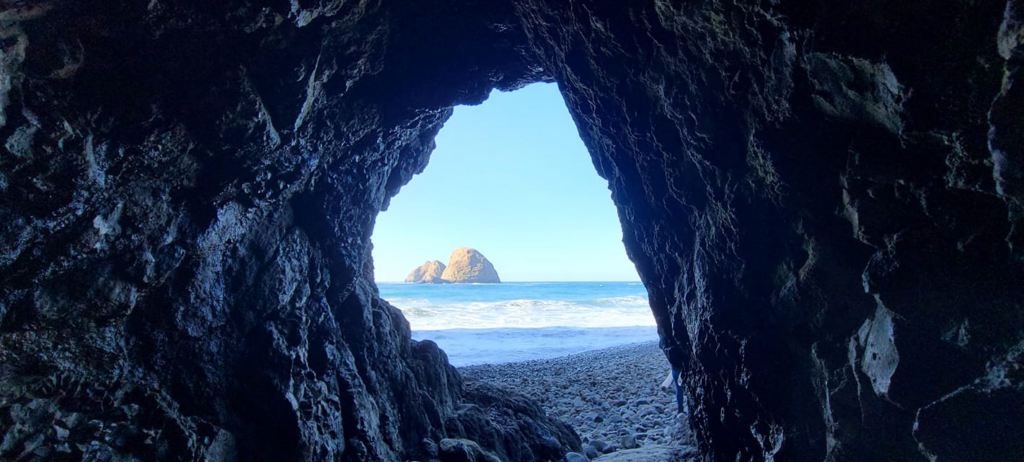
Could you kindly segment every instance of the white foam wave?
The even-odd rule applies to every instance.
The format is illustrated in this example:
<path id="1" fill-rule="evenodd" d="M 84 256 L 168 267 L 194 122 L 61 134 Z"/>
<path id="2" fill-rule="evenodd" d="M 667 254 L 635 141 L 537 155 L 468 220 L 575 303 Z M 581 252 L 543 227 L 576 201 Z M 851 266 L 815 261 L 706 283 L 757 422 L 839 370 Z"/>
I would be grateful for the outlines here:
<path id="1" fill-rule="evenodd" d="M 386 300 L 393 305 L 398 306 L 406 307 L 419 306 L 427 306 L 431 305 L 431 301 L 427 299 L 405 298 L 395 298 Z"/>
<path id="2" fill-rule="evenodd" d="M 419 340 L 429 339 L 437 343 L 448 354 L 451 365 L 460 366 L 550 358 L 620 345 L 657 340 L 657 330 L 652 326 L 632 327 L 586 328 L 552 328 L 530 329 L 511 328 L 489 329 L 458 329 L 413 331 L 413 338 Z"/>
<path id="3" fill-rule="evenodd" d="M 649 301 L 647 297 L 643 296 L 621 296 L 619 297 L 615 297 L 596 299 L 591 303 L 598 305 L 610 305 L 633 306 L 642 306 L 646 307 L 649 306 Z"/>
<path id="4" fill-rule="evenodd" d="M 429 301 L 417 299 L 394 299 L 388 301 L 402 310 L 414 330 L 522 328 L 572 327 L 581 328 L 593 328 L 647 326 L 654 326 L 655 322 L 645 297 L 626 296 L 600 299 L 585 302 L 521 299 L 508 301 L 451 303 L 446 305 L 431 305 Z"/>

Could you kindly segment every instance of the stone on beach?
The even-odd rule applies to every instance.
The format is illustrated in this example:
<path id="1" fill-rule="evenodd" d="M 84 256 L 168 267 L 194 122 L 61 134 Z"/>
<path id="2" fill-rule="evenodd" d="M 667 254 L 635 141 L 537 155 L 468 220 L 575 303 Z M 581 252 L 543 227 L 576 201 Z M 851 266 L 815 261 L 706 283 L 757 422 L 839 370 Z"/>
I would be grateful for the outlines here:
<path id="1" fill-rule="evenodd" d="M 662 391 L 660 387 L 666 360 L 655 341 L 594 351 L 553 359 L 459 368 L 460 373 L 468 384 L 486 383 L 517 391 L 539 401 L 549 417 L 560 419 L 572 425 L 583 441 L 583 453 L 591 459 L 600 456 L 600 460 L 607 460 L 604 454 L 626 452 L 634 448 L 668 448 L 660 453 L 655 449 L 639 454 L 635 457 L 674 454 L 676 449 L 692 446 L 692 437 L 684 414 L 676 414 L 674 392 Z"/>
<path id="2" fill-rule="evenodd" d="M 483 450 L 475 441 L 464 439 L 443 439 L 440 444 L 440 457 L 442 462 L 502 462 L 500 458 Z"/>
<path id="3" fill-rule="evenodd" d="M 609 446 L 607 443 L 599 439 L 594 440 L 590 441 L 589 445 L 599 452 L 605 452 Z"/>
<path id="4" fill-rule="evenodd" d="M 601 462 L 673 462 L 691 460 L 695 460 L 696 454 L 692 446 L 647 446 L 639 448 L 623 450 L 601 456 L 597 459 Z"/>

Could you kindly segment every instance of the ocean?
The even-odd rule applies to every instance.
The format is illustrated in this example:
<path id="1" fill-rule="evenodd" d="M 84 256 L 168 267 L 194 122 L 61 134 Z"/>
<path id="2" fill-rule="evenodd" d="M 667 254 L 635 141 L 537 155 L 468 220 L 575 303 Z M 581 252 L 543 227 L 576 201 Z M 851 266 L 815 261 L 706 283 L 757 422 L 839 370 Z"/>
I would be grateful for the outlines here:
<path id="1" fill-rule="evenodd" d="M 640 282 L 513 282 L 497 284 L 428 284 L 378 283 L 381 297 L 400 309 L 410 323 L 414 340 L 433 340 L 447 353 L 451 363 L 456 366 L 491 364 L 550 358 L 626 344 L 657 340 L 655 322 L 650 310 L 645 287 Z"/>

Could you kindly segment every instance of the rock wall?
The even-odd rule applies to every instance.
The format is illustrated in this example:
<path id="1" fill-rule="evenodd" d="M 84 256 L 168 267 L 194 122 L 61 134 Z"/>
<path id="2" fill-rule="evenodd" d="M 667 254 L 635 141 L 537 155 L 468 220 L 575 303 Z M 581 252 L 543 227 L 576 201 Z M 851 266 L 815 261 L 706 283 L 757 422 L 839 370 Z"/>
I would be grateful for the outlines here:
<path id="1" fill-rule="evenodd" d="M 1015 165 L 1021 157 L 1022 101 L 1019 87 L 1021 27 L 1019 2 L 834 2 L 826 1 L 730 2 L 574 3 L 557 9 L 546 2 L 517 2 L 530 38 L 557 79 L 600 173 L 608 178 L 624 227 L 626 246 L 645 283 L 670 361 L 684 371 L 695 426 L 704 454 L 715 460 L 1008 460 L 1020 453 L 1022 386 L 1021 353 L 1024 349 L 1019 198 L 1005 184 L 1018 182 Z"/>
<path id="2" fill-rule="evenodd" d="M 1024 399 L 1021 225 L 1019 186 L 1024 101 L 1017 81 L 1023 52 L 1020 2 L 842 2 L 820 1 L 737 2 L 576 2 L 558 7 L 539 1 L 516 2 L 532 43 L 556 77 L 599 172 L 608 178 L 624 229 L 624 242 L 647 287 L 668 358 L 683 371 L 702 450 L 711 460 L 1007 460 L 1019 457 Z"/>
<path id="3" fill-rule="evenodd" d="M 564 424 L 547 420 L 536 405 L 493 390 L 467 388 L 434 343 L 410 341 L 409 326 L 398 310 L 376 297 L 369 242 L 375 215 L 413 174 L 423 169 L 435 135 L 455 103 L 478 103 L 495 87 L 509 89 L 547 77 L 513 45 L 526 42 L 509 5 L 476 5 L 473 15 L 450 14 L 448 3 L 426 1 L 397 7 L 379 2 L 154 2 L 3 2 L 0 94 L 0 218 L 0 460 L 347 460 L 465 459 L 467 453 L 484 451 L 505 460 L 549 460 L 579 446 L 578 437 Z"/>
<path id="4" fill-rule="evenodd" d="M 492 88 L 513 89 L 530 82 L 556 80 L 619 210 L 626 248 L 647 286 L 668 359 L 685 372 L 694 425 L 706 460 L 1011 460 L 1020 453 L 1024 336 L 1021 244 L 1022 188 L 1021 5 L 1016 1 L 898 2 L 809 0 L 672 2 L 495 1 L 79 2 L 4 3 L 0 15 L 0 394 L 1 458 L 100 458 L 129 460 L 398 460 L 433 457 L 442 439 L 442 460 L 480 449 L 507 460 L 553 460 L 579 442 L 564 425 L 544 419 L 534 403 L 490 389 L 467 389 L 434 344 L 412 342 L 402 314 L 376 296 L 369 241 L 375 215 L 423 166 L 452 104 L 480 103 Z"/>

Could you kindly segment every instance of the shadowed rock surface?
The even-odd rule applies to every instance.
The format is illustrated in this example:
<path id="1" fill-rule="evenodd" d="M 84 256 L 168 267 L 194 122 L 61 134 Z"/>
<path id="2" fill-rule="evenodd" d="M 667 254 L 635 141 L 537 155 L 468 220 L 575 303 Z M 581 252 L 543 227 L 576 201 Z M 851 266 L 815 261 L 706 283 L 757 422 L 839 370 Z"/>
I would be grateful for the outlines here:
<path id="1" fill-rule="evenodd" d="M 447 282 L 441 277 L 446 268 L 444 264 L 436 260 L 426 262 L 411 272 L 404 281 L 408 283 L 443 283 Z"/>
<path id="2" fill-rule="evenodd" d="M 1020 457 L 1024 395 L 1024 258 L 1024 94 L 1019 79 L 1024 61 L 1024 9 L 1019 1 L 883 2 L 822 0 L 646 2 L 504 0 L 480 1 L 106 2 L 0 2 L 0 374 L 0 460 L 396 460 L 467 457 L 472 452 L 517 461 L 557 459 L 580 444 L 566 425 L 545 419 L 532 401 L 488 388 L 468 388 L 431 342 L 413 342 L 401 313 L 379 298 L 373 283 L 370 236 L 375 216 L 427 161 L 434 137 L 455 104 L 479 104 L 493 88 L 510 90 L 535 81 L 557 81 L 598 172 L 609 181 L 629 254 L 647 287 L 667 358 L 683 372 L 699 449 L 706 460 L 846 461 L 1011 460 Z"/>
<path id="3" fill-rule="evenodd" d="M 449 262 L 441 277 L 445 281 L 453 283 L 501 283 L 500 279 L 492 263 L 477 250 L 467 247 L 461 247 L 453 251 L 450 256 Z"/>

